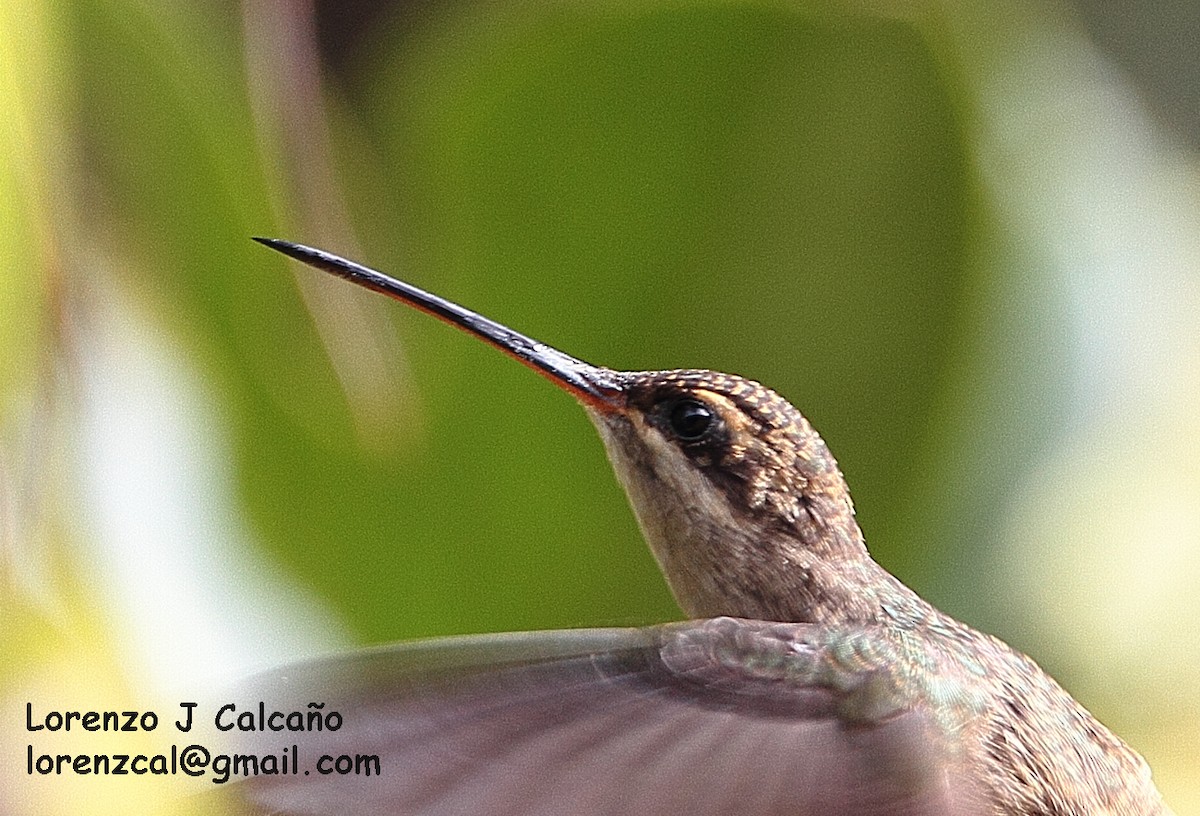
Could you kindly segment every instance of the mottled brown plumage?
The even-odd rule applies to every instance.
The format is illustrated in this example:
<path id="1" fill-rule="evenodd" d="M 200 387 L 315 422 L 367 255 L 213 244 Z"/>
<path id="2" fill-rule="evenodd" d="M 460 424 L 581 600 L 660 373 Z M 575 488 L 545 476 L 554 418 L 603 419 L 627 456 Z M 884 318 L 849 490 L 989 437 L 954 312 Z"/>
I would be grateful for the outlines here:
<path id="1" fill-rule="evenodd" d="M 419 307 L 490 342 L 578 397 L 598 429 L 651 548 L 684 612 L 696 620 L 646 629 L 539 633 L 407 645 L 295 669 L 267 681 L 269 692 L 298 699 L 333 688 L 362 724 L 360 731 L 313 744 L 328 751 L 374 746 L 392 761 L 395 777 L 374 786 L 343 780 L 259 780 L 249 795 L 276 813 L 328 813 L 352 800 L 360 813 L 621 814 L 787 814 L 1063 816 L 1168 814 L 1142 759 L 1094 718 L 1028 657 L 936 610 L 877 564 L 866 550 L 844 479 L 823 441 L 794 407 L 772 390 L 737 376 L 698 370 L 619 372 L 588 365 L 435 296 L 320 250 L 264 239 L 288 255 Z"/>
<path id="2" fill-rule="evenodd" d="M 693 617 L 731 616 L 753 619 L 823 623 L 839 629 L 852 626 L 864 666 L 888 666 L 895 677 L 898 698 L 938 699 L 941 724 L 976 768 L 998 814 L 1166 813 L 1145 761 L 1095 719 L 1028 657 L 938 611 L 882 568 L 868 555 L 844 479 L 821 437 L 788 401 L 760 384 L 736 376 L 699 370 L 628 373 L 626 387 L 632 412 L 589 411 L 604 436 L 617 471 L 631 498 L 648 540 L 684 611 Z M 649 463 L 648 427 L 664 428 L 659 406 L 694 398 L 717 412 L 723 429 L 698 445 L 660 444 L 667 458 L 676 450 L 733 509 L 724 528 L 679 516 L 690 511 L 708 522 L 723 515 L 697 503 L 701 488 L 672 475 L 688 471 L 683 461 Z M 680 495 L 684 501 L 663 503 L 662 495 Z M 679 529 L 699 531 L 681 537 Z"/>

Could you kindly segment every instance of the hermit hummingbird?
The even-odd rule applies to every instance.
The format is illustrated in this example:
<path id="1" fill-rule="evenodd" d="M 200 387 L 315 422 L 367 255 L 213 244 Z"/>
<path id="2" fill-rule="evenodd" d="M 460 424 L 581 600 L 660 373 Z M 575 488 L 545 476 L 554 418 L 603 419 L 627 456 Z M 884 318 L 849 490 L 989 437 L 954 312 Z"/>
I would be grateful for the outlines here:
<path id="1" fill-rule="evenodd" d="M 941 816 L 1147 816 L 1169 813 L 1142 758 L 1092 716 L 1030 658 L 937 610 L 873 560 L 866 548 L 845 480 L 828 448 L 801 413 L 779 394 L 749 379 L 705 370 L 619 371 L 591 365 L 442 298 L 331 253 L 274 238 L 257 241 L 302 262 L 412 305 L 495 346 L 577 398 L 596 427 L 649 545 L 687 621 L 645 628 L 554 631 L 441 639 L 383 647 L 278 670 L 256 686 L 276 701 L 325 700 L 346 718 L 340 731 L 303 734 L 303 755 L 377 758 L 378 775 L 264 775 L 245 782 L 241 794 L 271 814 L 376 814 L 526 816 L 599 813 L 608 816 Z"/>

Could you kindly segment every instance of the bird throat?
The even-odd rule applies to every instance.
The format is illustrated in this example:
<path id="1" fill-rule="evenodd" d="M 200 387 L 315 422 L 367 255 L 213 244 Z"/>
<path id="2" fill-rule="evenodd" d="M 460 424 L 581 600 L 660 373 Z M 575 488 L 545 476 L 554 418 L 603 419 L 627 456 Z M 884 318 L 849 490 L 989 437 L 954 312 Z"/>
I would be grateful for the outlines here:
<path id="1" fill-rule="evenodd" d="M 900 583 L 869 557 L 838 474 L 834 473 L 839 485 L 812 484 L 794 517 L 782 515 L 776 507 L 749 508 L 689 461 L 675 445 L 645 426 L 641 417 L 589 410 L 643 533 L 679 605 L 690 618 L 728 616 L 768 620 L 804 622 L 867 622 L 879 620 L 884 601 L 898 591 L 911 595 Z"/>

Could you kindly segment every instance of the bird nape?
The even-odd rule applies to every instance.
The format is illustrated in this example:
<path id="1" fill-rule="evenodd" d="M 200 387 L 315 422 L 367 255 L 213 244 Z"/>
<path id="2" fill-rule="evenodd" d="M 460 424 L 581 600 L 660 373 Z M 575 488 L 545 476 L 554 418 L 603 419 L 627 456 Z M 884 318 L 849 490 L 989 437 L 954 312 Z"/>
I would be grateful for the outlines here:
<path id="1" fill-rule="evenodd" d="M 1141 757 L 1105 728 L 1029 658 L 933 608 L 875 562 L 867 552 L 844 479 L 823 441 L 795 407 L 771 390 L 742 377 L 701 370 L 623 372 L 590 365 L 423 290 L 322 250 L 262 237 L 256 240 L 293 258 L 393 297 L 487 341 L 575 396 L 596 426 L 650 546 L 688 621 L 638 629 L 571 630 L 441 639 L 371 649 L 283 669 L 257 679 L 250 697 L 280 711 L 300 710 L 316 699 L 342 716 L 342 728 L 290 734 L 292 773 L 251 775 L 236 787 L 247 805 L 272 814 L 382 814 L 540 816 L 581 813 L 620 816 L 837 816 L 1169 814 Z M 253 750 L 271 751 L 270 733 Z"/>

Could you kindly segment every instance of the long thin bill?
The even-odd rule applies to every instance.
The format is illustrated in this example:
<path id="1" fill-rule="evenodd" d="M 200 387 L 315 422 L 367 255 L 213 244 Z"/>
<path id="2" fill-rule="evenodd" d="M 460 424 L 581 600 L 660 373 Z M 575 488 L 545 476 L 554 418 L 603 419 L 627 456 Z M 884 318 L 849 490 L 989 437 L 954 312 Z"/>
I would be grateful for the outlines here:
<path id="1" fill-rule="evenodd" d="M 571 393 L 577 398 L 598 408 L 611 410 L 617 407 L 624 388 L 616 372 L 584 362 L 454 303 L 375 270 L 322 250 L 273 238 L 254 237 L 255 241 L 315 268 L 328 272 L 399 300 L 480 338 L 545 376 Z"/>

